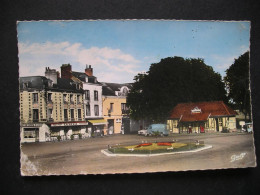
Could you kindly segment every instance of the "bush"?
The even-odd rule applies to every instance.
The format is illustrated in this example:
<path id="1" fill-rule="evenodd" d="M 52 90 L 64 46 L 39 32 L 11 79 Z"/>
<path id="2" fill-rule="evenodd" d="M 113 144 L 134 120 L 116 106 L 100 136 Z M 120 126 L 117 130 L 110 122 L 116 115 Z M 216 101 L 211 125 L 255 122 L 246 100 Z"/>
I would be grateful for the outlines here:
<path id="1" fill-rule="evenodd" d="M 80 140 L 81 138 L 82 140 L 82 134 L 78 134 Z"/>
<path id="2" fill-rule="evenodd" d="M 74 140 L 74 135 L 72 135 L 70 136 L 71 140 Z"/>
<path id="3" fill-rule="evenodd" d="M 59 136 L 61 135 L 57 136 L 57 140 L 60 141 L 61 140 L 61 136 Z"/>

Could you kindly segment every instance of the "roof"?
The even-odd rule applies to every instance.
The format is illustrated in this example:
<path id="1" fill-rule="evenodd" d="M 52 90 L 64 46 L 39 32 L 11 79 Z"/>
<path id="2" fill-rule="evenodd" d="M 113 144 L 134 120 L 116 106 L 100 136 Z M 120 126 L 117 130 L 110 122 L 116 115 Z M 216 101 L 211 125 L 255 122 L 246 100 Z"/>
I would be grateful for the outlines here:
<path id="1" fill-rule="evenodd" d="M 103 95 L 112 96 L 116 96 L 116 91 L 120 91 L 123 86 L 125 86 L 129 89 L 133 88 L 132 87 L 132 84 L 130 83 L 121 83 L 123 84 L 115 83 L 111 83 L 101 82 L 102 86 L 102 93 Z"/>
<path id="2" fill-rule="evenodd" d="M 78 72 L 72 71 L 72 75 L 82 81 L 85 82 L 85 79 L 87 75 L 86 74 L 82 72 Z"/>
<path id="3" fill-rule="evenodd" d="M 76 77 L 78 79 L 83 82 L 86 82 L 86 77 L 88 78 L 87 81 L 88 83 L 101 84 L 96 80 L 98 79 L 94 76 L 89 76 L 87 75 L 83 72 L 78 72 L 72 71 L 72 76 Z"/>
<path id="4" fill-rule="evenodd" d="M 174 107 L 170 114 L 169 118 L 174 119 L 179 119 L 181 123 L 182 122 L 204 121 L 206 121 L 209 117 L 230 116 L 234 116 L 238 114 L 235 111 L 229 107 L 222 101 L 213 101 L 211 102 L 207 102 L 187 103 L 181 103 Z M 194 110 L 194 112 L 191 111 Z"/>
<path id="5" fill-rule="evenodd" d="M 76 92 L 81 92 L 81 90 L 77 89 L 76 84 L 73 80 L 64 78 L 58 78 L 57 81 L 57 85 L 55 84 L 54 83 L 52 87 L 50 84 L 51 82 L 52 81 L 43 76 L 30 76 L 28 77 L 21 77 L 19 78 L 20 84 L 19 82 L 20 88 L 20 90 L 35 90 L 33 89 L 40 90 L 49 90 L 64 91 L 64 90 Z M 26 86 L 24 85 L 25 83 L 26 85 Z"/>
<path id="6" fill-rule="evenodd" d="M 74 81 L 70 79 L 62 78 L 58 78 L 57 83 L 58 89 L 65 90 L 77 90 L 76 87 L 76 85 Z"/>
<path id="7" fill-rule="evenodd" d="M 24 84 L 26 84 L 26 88 L 42 90 L 48 86 L 48 79 L 46 77 L 42 76 L 29 76 L 25 77 L 20 77 L 19 80 L 19 86 L 21 90 L 25 87 Z"/>

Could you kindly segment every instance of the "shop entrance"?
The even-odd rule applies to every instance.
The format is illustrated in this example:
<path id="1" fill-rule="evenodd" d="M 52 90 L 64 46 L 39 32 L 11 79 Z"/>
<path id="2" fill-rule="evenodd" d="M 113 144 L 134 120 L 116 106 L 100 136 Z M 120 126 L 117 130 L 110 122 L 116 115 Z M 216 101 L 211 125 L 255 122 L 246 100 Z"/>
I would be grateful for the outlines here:
<path id="1" fill-rule="evenodd" d="M 38 142 L 39 140 L 39 128 L 24 128 L 24 138 L 27 139 L 35 139 L 35 142 Z"/>
<path id="2" fill-rule="evenodd" d="M 130 132 L 130 119 L 128 118 L 122 118 L 122 124 L 124 128 L 124 134 L 129 134 Z"/>
<path id="3" fill-rule="evenodd" d="M 113 134 L 114 132 L 114 119 L 108 119 L 108 134 Z"/>

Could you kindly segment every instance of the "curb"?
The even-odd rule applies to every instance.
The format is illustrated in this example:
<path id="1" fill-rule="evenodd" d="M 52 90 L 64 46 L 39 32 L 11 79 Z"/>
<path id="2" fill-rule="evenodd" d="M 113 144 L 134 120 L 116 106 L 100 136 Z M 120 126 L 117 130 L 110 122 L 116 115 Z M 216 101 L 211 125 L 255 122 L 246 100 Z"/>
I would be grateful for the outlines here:
<path id="1" fill-rule="evenodd" d="M 212 148 L 212 145 L 205 145 L 205 146 L 194 150 L 188 151 L 173 152 L 167 153 L 151 154 L 115 154 L 107 150 L 108 149 L 101 150 L 101 153 L 105 154 L 107 156 L 113 157 L 120 156 L 124 156 L 141 157 L 148 157 L 153 156 L 170 155 L 175 154 L 192 153 L 197 152 L 208 149 Z"/>

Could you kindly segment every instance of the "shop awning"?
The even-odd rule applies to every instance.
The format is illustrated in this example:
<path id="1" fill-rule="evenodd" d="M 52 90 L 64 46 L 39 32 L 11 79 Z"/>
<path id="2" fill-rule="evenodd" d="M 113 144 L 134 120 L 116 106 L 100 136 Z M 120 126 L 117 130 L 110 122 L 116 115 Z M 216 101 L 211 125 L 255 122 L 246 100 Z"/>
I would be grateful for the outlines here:
<path id="1" fill-rule="evenodd" d="M 109 123 L 105 120 L 103 119 L 94 119 L 92 120 L 88 120 L 88 122 L 89 122 L 93 125 L 104 125 Z"/>

